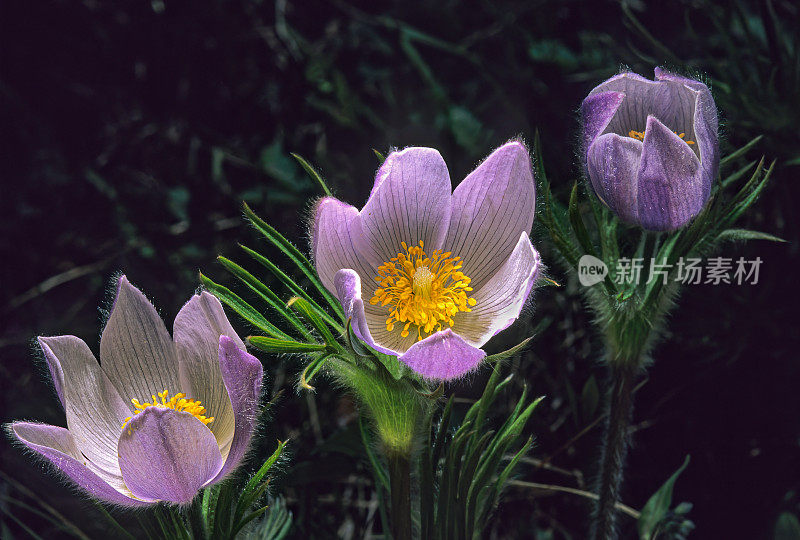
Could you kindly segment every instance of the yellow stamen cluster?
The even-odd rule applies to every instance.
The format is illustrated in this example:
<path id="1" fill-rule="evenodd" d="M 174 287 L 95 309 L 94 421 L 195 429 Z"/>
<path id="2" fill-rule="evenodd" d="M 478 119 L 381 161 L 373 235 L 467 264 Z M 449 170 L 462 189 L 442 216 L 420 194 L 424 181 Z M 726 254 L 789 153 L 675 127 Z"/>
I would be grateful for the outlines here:
<path id="1" fill-rule="evenodd" d="M 169 392 L 165 390 L 157 394 L 161 399 L 160 403 L 156 398 L 156 394 L 151 396 L 153 402 L 140 403 L 138 399 L 134 398 L 131 401 L 135 407 L 134 415 L 139 414 L 147 408 L 152 406 L 163 408 L 167 408 L 190 413 L 206 425 L 213 421 L 214 417 L 209 418 L 205 416 L 206 410 L 199 400 L 187 399 L 185 393 L 178 393 L 169 399 Z M 124 431 L 126 424 L 134 417 L 129 415 L 124 421 L 122 428 Z"/>
<path id="2" fill-rule="evenodd" d="M 379 276 L 375 278 L 380 285 L 369 302 L 373 305 L 391 306 L 391 310 L 386 322 L 386 330 L 392 332 L 396 323 L 405 323 L 400 335 L 407 337 L 413 324 L 417 327 L 417 339 L 422 340 L 428 334 L 441 330 L 443 324 L 453 326 L 453 317 L 459 312 L 469 312 L 476 303 L 475 299 L 468 297 L 467 293 L 471 292 L 470 278 L 460 271 L 462 264 L 460 257 L 453 257 L 451 252 L 434 251 L 430 257 L 424 252 L 424 244 L 421 240 L 418 246 L 408 246 L 405 242 L 401 243 L 403 251 L 389 261 L 378 267 Z"/>
<path id="3" fill-rule="evenodd" d="M 630 130 L 628 134 L 629 137 L 642 141 L 643 141 L 646 132 L 641 132 L 633 130 Z M 673 131 L 676 135 L 689 145 L 695 144 L 695 142 L 690 140 L 685 140 L 685 133 L 681 133 L 679 134 L 675 131 Z"/>

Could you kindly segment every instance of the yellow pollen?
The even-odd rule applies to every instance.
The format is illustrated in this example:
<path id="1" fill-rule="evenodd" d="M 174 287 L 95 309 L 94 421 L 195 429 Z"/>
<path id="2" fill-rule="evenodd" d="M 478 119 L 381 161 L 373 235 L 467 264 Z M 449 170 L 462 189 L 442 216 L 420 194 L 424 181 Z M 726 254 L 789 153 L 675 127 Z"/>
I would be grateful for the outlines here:
<path id="1" fill-rule="evenodd" d="M 401 243 L 403 251 L 389 261 L 378 267 L 378 275 L 375 279 L 380 285 L 369 302 L 373 305 L 389 306 L 389 316 L 386 320 L 386 330 L 392 332 L 396 323 L 402 323 L 401 336 L 408 337 L 412 325 L 417 326 L 417 340 L 423 340 L 425 336 L 442 329 L 443 325 L 453 326 L 453 317 L 460 312 L 469 312 L 476 303 L 475 299 L 468 297 L 468 293 L 472 291 L 470 284 L 470 278 L 460 271 L 462 264 L 460 257 L 454 257 L 451 252 L 436 250 L 429 257 L 424 250 L 424 244 L 421 240 L 418 246 L 408 246 L 405 242 Z"/>
<path id="2" fill-rule="evenodd" d="M 629 137 L 642 141 L 643 141 L 645 134 L 644 132 L 634 131 L 636 130 L 630 130 L 628 134 Z M 695 142 L 690 140 L 685 140 L 685 133 L 681 133 L 679 134 L 675 131 L 673 131 L 676 135 L 689 145 L 695 144 Z"/>
<path id="3" fill-rule="evenodd" d="M 131 401 L 135 407 L 134 415 L 138 414 L 150 407 L 154 407 L 167 408 L 190 413 L 206 425 L 213 421 L 214 417 L 206 417 L 206 410 L 199 400 L 187 399 L 185 393 L 178 393 L 170 398 L 167 389 L 157 394 L 161 402 L 157 400 L 156 395 L 151 396 L 153 402 L 140 403 L 138 399 L 132 397 Z M 126 425 L 134 417 L 129 415 L 124 421 L 122 428 L 124 431 Z"/>

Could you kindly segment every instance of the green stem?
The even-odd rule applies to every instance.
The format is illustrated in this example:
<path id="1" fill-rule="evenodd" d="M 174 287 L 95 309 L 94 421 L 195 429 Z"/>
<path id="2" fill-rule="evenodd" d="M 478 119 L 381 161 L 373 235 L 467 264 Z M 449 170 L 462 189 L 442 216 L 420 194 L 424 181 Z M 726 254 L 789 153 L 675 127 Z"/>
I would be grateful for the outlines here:
<path id="1" fill-rule="evenodd" d="M 623 478 L 624 465 L 629 445 L 629 428 L 632 416 L 633 404 L 633 391 L 640 368 L 640 361 L 629 362 L 612 360 L 610 364 L 611 388 L 607 396 L 608 406 L 604 437 L 602 442 L 598 497 L 595 507 L 591 539 L 596 540 L 613 540 L 617 539 L 616 523 L 617 511 L 616 507 Z"/>
<path id="2" fill-rule="evenodd" d="M 390 452 L 386 453 L 389 467 L 391 496 L 390 519 L 391 532 L 393 540 L 411 540 L 412 536 L 411 511 L 411 501 L 410 486 L 411 482 L 410 471 L 410 460 L 408 454 Z"/>

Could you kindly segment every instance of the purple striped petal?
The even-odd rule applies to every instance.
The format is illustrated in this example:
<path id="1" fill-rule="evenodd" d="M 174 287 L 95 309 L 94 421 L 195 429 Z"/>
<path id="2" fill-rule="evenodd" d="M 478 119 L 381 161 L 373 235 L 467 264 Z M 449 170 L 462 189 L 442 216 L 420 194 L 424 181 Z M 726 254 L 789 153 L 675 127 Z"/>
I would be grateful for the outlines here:
<path id="1" fill-rule="evenodd" d="M 362 275 L 364 280 L 372 280 L 377 274 L 375 268 L 366 265 L 364 258 L 357 253 L 355 246 L 358 238 L 361 234 L 361 219 L 357 209 L 332 197 L 325 197 L 318 202 L 315 209 L 312 233 L 312 249 L 315 265 L 319 276 L 322 282 L 331 292 L 336 293 L 334 281 L 337 272 L 343 268 L 350 268 Z M 367 285 L 372 287 L 373 292 L 376 286 L 368 281 Z"/>
<path id="2" fill-rule="evenodd" d="M 624 73 L 606 81 L 592 90 L 584 103 L 590 105 L 582 108 L 586 146 L 586 168 L 596 192 L 622 219 L 652 230 L 672 230 L 685 224 L 701 210 L 709 196 L 719 165 L 718 124 L 716 108 L 710 90 L 702 82 L 679 76 L 657 68 L 653 82 L 634 74 Z M 638 165 L 633 168 L 633 144 L 629 142 L 627 158 L 621 153 L 625 150 L 611 134 L 627 138 L 631 129 L 645 134 L 645 141 L 650 140 Z M 608 92 L 618 92 L 625 95 L 611 121 L 599 132 L 595 127 L 604 124 L 607 108 L 591 107 L 592 102 Z M 648 137 L 647 132 L 651 131 L 652 117 L 663 127 Z M 675 178 L 675 186 L 666 184 Z"/>
<path id="3" fill-rule="evenodd" d="M 179 371 L 176 351 L 171 338 L 162 320 L 153 306 L 139 290 L 130 284 L 126 277 L 122 276 L 119 281 L 116 299 L 107 323 L 101 337 L 100 354 L 102 368 L 119 392 L 123 400 L 127 401 L 134 398 L 147 400 L 154 394 L 167 390 L 172 394 L 176 393 L 180 387 Z"/>
<path id="4" fill-rule="evenodd" d="M 39 337 L 38 341 L 48 365 L 66 413 L 67 425 L 77 446 L 84 455 L 109 476 L 121 480 L 117 457 L 117 442 L 124 419 L 131 414 L 131 408 L 122 400 L 117 391 L 103 372 L 89 348 L 82 340 L 74 336 Z"/>
<path id="5" fill-rule="evenodd" d="M 648 115 L 653 115 L 674 130 L 686 133 L 686 138 L 693 141 L 694 133 L 693 122 L 695 102 L 695 93 L 683 84 L 670 80 L 661 80 L 653 81 L 632 73 L 623 73 L 604 82 L 590 92 L 589 98 L 605 92 L 617 92 L 623 94 L 624 98 L 613 118 L 601 133 L 614 133 L 625 136 L 632 130 L 644 132 Z M 592 118 L 584 118 L 584 125 L 591 125 L 596 121 Z"/>
<path id="6" fill-rule="evenodd" d="M 142 506 L 148 504 L 147 501 L 137 500 L 122 493 L 113 487 L 90 469 L 78 448 L 72 435 L 67 429 L 49 425 L 24 422 L 16 422 L 10 425 L 10 432 L 28 448 L 45 458 L 61 472 L 94 497 L 105 502 L 125 506 Z"/>
<path id="7" fill-rule="evenodd" d="M 541 270 L 541 258 L 531 243 L 527 234 L 522 233 L 512 254 L 496 274 L 477 292 L 473 296 L 477 302 L 470 312 L 463 312 L 456 315 L 453 330 L 471 345 L 479 347 L 486 343 L 489 339 L 512 324 L 518 317 Z"/>
<path id="8" fill-rule="evenodd" d="M 694 139 L 696 142 L 702 170 L 703 198 L 704 202 L 709 197 L 711 188 L 718 170 L 720 157 L 718 139 L 718 119 L 717 110 L 711 93 L 708 87 L 701 82 L 676 75 L 659 68 L 655 68 L 656 79 L 673 81 L 682 84 L 696 93 L 694 109 L 693 124 Z"/>
<path id="9" fill-rule="evenodd" d="M 260 395 L 263 376 L 263 368 L 259 360 L 242 349 L 238 347 L 237 343 L 230 337 L 224 335 L 219 338 L 219 366 L 230 400 L 235 421 L 235 431 L 229 452 L 222 468 L 211 482 L 216 482 L 234 470 L 241 462 L 249 446 L 259 414 L 258 402 Z"/>
<path id="10" fill-rule="evenodd" d="M 404 338 L 397 332 L 387 332 L 385 323 L 388 313 L 384 308 L 364 303 L 362 296 L 362 282 L 359 274 L 350 269 L 342 269 L 337 273 L 335 281 L 337 295 L 342 305 L 346 317 L 351 319 L 351 326 L 356 336 L 373 348 L 381 352 L 394 355 L 405 351 L 416 341 L 416 336 L 412 333 Z"/>
<path id="11" fill-rule="evenodd" d="M 512 252 L 521 233 L 530 234 L 534 217 L 535 199 L 535 187 L 528 151 L 520 141 L 512 141 L 500 147 L 487 157 L 454 191 L 452 213 L 444 249 L 462 258 L 463 264 L 461 271 L 472 279 L 471 285 L 476 292 L 495 274 Z"/>
<path id="12" fill-rule="evenodd" d="M 423 241 L 427 253 L 442 246 L 451 215 L 451 185 L 447 167 L 439 152 L 433 149 L 413 147 L 389 155 L 379 169 L 371 195 L 360 214 L 361 234 L 354 238 L 356 250 L 365 258 L 368 267 L 374 268 L 390 260 L 401 251 L 403 241 L 410 246 Z"/>
<path id="13" fill-rule="evenodd" d="M 590 180 L 595 192 L 602 201 L 623 220 L 630 222 L 637 222 L 638 216 L 637 191 L 637 174 L 642 151 L 642 142 L 629 137 L 622 137 L 616 134 L 608 133 L 597 138 L 589 148 L 587 158 L 587 167 Z"/>
<path id="14" fill-rule="evenodd" d="M 181 504 L 189 503 L 201 488 L 211 481 L 223 467 L 223 460 L 215 438 L 209 429 L 199 420 L 189 413 L 155 406 L 147 408 L 133 417 L 122 432 L 118 446 L 120 465 L 125 482 L 135 497 L 150 500 L 158 500 Z"/>
<path id="15" fill-rule="evenodd" d="M 615 92 L 625 96 L 615 114 L 604 130 L 597 134 L 608 133 L 615 133 L 623 135 L 627 135 L 630 130 L 644 131 L 646 116 L 651 113 L 654 106 L 653 101 L 653 93 L 659 83 L 630 72 L 624 72 L 607 80 L 596 87 L 589 93 L 589 97 L 608 92 Z M 591 125 L 595 123 L 594 119 L 586 118 L 583 125 Z"/>
<path id="16" fill-rule="evenodd" d="M 701 210 L 705 202 L 703 196 L 704 188 L 701 176 L 697 174 L 701 164 L 696 155 L 686 143 L 654 117 L 648 117 L 638 177 L 638 221 L 644 229 L 657 230 L 672 230 L 684 225 Z"/>
<path id="17" fill-rule="evenodd" d="M 181 388 L 172 390 L 173 395 L 179 391 L 186 393 L 188 397 L 201 401 L 208 412 L 206 416 L 215 417 L 214 421 L 208 426 L 217 439 L 223 456 L 226 456 L 234 435 L 234 416 L 229 396 L 224 383 L 219 360 L 220 336 L 226 336 L 239 348 L 244 350 L 245 346 L 230 324 L 218 299 L 206 291 L 192 297 L 182 308 L 175 319 L 173 327 L 174 340 L 180 361 Z"/>
<path id="18" fill-rule="evenodd" d="M 581 113 L 583 133 L 583 151 L 586 152 L 592 141 L 606 130 L 608 125 L 616 113 L 625 96 L 622 92 L 605 91 L 595 94 L 591 94 L 582 102 L 581 109 Z"/>
<path id="19" fill-rule="evenodd" d="M 470 371 L 476 368 L 486 355 L 484 351 L 469 344 L 461 337 L 448 328 L 417 342 L 398 358 L 415 372 L 428 379 L 437 380 L 449 380 L 461 377 Z"/>

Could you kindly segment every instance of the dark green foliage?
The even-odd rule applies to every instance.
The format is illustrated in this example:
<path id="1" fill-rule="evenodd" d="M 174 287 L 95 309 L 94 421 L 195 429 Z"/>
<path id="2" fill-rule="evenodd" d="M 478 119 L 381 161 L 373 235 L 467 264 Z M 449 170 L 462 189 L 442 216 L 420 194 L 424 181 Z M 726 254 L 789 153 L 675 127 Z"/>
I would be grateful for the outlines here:
<path id="1" fill-rule="evenodd" d="M 420 525 L 422 538 L 481 538 L 506 484 L 519 461 L 532 448 L 532 439 L 518 446 L 522 432 L 532 413 L 543 398 L 528 402 L 525 389 L 513 411 L 498 430 L 489 429 L 488 412 L 501 391 L 511 382 L 513 375 L 500 381 L 500 366 L 495 366 L 480 398 L 469 408 L 463 421 L 452 431 L 450 427 L 454 398 L 449 399 L 441 415 L 428 428 L 428 437 L 423 444 L 419 473 L 420 495 Z"/>
<path id="2" fill-rule="evenodd" d="M 690 459 L 688 455 L 680 468 L 652 495 L 643 508 L 637 525 L 639 534 L 641 540 L 653 540 L 660 538 L 674 540 L 683 540 L 695 526 L 685 517 L 693 506 L 689 503 L 681 503 L 671 510 L 673 490 L 676 480 L 689 464 Z"/>

